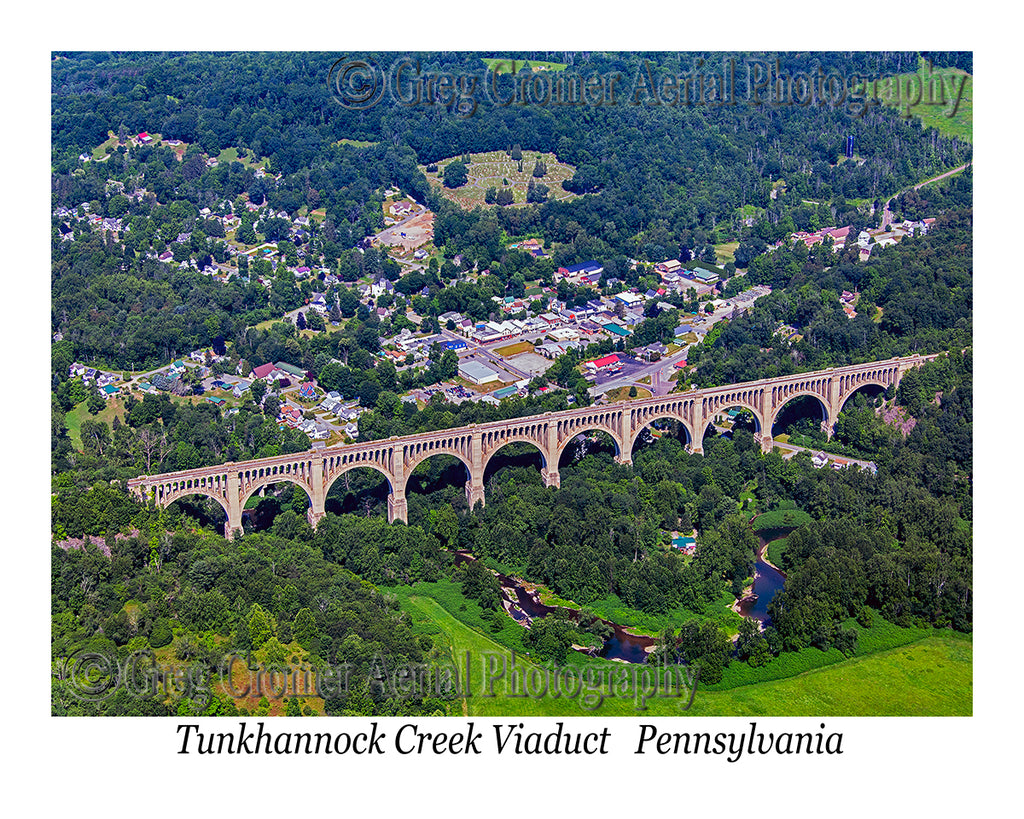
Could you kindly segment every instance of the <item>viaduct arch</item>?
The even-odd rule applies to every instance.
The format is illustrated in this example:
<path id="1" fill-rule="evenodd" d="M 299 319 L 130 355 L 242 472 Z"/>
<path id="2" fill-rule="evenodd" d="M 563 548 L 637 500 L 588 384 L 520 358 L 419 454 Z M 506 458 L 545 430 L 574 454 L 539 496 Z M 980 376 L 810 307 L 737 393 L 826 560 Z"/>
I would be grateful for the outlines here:
<path id="1" fill-rule="evenodd" d="M 483 477 L 488 461 L 505 445 L 520 441 L 538 448 L 542 461 L 542 476 L 546 486 L 560 486 L 559 459 L 569 442 L 583 431 L 600 430 L 610 435 L 617 449 L 616 462 L 630 464 L 633 445 L 642 430 L 658 419 L 677 420 L 687 431 L 690 452 L 701 454 L 704 432 L 718 413 L 736 405 L 752 412 L 760 429 L 756 436 L 765 452 L 772 450 L 772 427 L 782 408 L 797 397 L 812 396 L 823 406 L 823 428 L 829 436 L 846 400 L 861 386 L 874 385 L 884 388 L 898 385 L 903 373 L 939 356 L 912 356 L 680 393 L 449 429 L 329 448 L 319 445 L 306 452 L 135 478 L 127 482 L 134 495 L 163 507 L 188 494 L 212 496 L 227 512 L 226 535 L 241 530 L 241 513 L 247 499 L 262 486 L 287 480 L 300 486 L 311 499 L 307 517 L 313 527 L 323 518 L 326 493 L 338 478 L 351 469 L 367 467 L 382 473 L 389 483 L 388 521 L 408 520 L 406 487 L 413 468 L 438 453 L 456 456 L 466 467 L 469 477 L 464 488 L 470 506 L 485 502 Z"/>

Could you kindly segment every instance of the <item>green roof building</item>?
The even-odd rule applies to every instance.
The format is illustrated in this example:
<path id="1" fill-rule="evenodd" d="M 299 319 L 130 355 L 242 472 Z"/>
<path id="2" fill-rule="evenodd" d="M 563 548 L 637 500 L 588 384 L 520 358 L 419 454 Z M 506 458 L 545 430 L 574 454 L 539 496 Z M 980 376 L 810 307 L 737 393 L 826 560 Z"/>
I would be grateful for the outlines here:
<path id="1" fill-rule="evenodd" d="M 283 371 L 296 378 L 305 378 L 305 372 L 299 368 L 287 363 L 277 362 L 275 365 L 278 369 Z"/>

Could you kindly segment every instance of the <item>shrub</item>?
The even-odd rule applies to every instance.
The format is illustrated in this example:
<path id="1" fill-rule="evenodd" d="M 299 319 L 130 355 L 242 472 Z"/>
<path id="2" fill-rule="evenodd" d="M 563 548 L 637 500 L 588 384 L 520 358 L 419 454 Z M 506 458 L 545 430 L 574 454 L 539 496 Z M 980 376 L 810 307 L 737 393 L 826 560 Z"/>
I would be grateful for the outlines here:
<path id="1" fill-rule="evenodd" d="M 158 618 L 154 624 L 152 631 L 149 637 L 150 646 L 155 649 L 169 645 L 173 638 L 173 633 L 170 624 L 166 618 Z"/>

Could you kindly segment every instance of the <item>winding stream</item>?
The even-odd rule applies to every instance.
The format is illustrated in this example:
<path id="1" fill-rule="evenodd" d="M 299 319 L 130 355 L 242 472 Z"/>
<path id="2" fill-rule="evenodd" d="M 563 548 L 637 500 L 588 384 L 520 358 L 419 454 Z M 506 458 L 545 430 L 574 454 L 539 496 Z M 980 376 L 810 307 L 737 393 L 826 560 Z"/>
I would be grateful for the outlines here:
<path id="1" fill-rule="evenodd" d="M 754 585 L 751 593 L 738 602 L 738 611 L 742 616 L 754 618 L 760 622 L 763 628 L 770 625 L 771 621 L 767 611 L 768 604 L 783 587 L 785 582 L 785 575 L 773 566 L 764 561 L 764 557 L 769 541 L 788 533 L 790 529 L 783 530 L 767 530 L 764 536 L 760 536 L 755 565 Z"/>
<path id="2" fill-rule="evenodd" d="M 568 613 L 573 620 L 578 620 L 580 612 L 576 609 L 565 607 L 549 606 L 540 602 L 538 594 L 525 588 L 519 579 L 498 573 L 497 577 L 501 586 L 503 603 L 506 613 L 518 622 L 528 626 L 533 619 L 557 612 Z M 607 659 L 632 663 L 641 663 L 645 661 L 648 649 L 654 647 L 655 641 L 651 636 L 629 634 L 624 626 L 601 619 L 615 630 L 613 635 L 606 640 L 602 649 L 595 655 Z M 477 559 L 468 551 L 455 552 L 456 563 L 458 564 Z M 592 651 L 578 649 L 584 654 Z"/>
<path id="3" fill-rule="evenodd" d="M 788 533 L 792 529 L 766 530 L 760 538 L 755 564 L 754 583 L 750 594 L 738 601 L 737 610 L 742 616 L 754 618 L 761 623 L 762 629 L 770 624 L 767 608 L 772 599 L 784 587 L 785 575 L 764 560 L 767 544 L 774 539 Z M 507 614 L 520 623 L 528 627 L 532 620 L 556 612 L 568 613 L 571 619 L 578 621 L 580 613 L 578 609 L 545 605 L 540 602 L 538 593 L 529 589 L 517 578 L 497 573 L 502 595 L 503 606 Z M 596 655 L 606 659 L 630 663 L 644 663 L 648 652 L 656 645 L 651 636 L 630 634 L 624 626 L 603 619 L 614 631 Z M 468 551 L 455 552 L 456 564 L 478 559 Z M 593 649 L 576 649 L 583 653 L 594 654 Z"/>

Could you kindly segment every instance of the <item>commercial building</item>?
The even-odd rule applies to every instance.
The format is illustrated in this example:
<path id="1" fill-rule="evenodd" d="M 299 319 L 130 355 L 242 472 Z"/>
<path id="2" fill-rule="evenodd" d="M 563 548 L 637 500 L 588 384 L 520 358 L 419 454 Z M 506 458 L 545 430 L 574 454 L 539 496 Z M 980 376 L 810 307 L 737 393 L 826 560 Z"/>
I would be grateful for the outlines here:
<path id="1" fill-rule="evenodd" d="M 458 368 L 461 376 L 472 383 L 481 386 L 499 380 L 498 373 L 492 369 L 476 361 L 469 360 L 460 363 Z"/>
<path id="2" fill-rule="evenodd" d="M 589 369 L 600 370 L 615 365 L 619 363 L 619 359 L 617 355 L 611 354 L 589 362 L 585 365 Z"/>
<path id="3" fill-rule="evenodd" d="M 518 395 L 518 389 L 516 385 L 511 385 L 498 389 L 492 394 L 496 399 L 500 400 L 508 397 L 512 397 Z"/>

